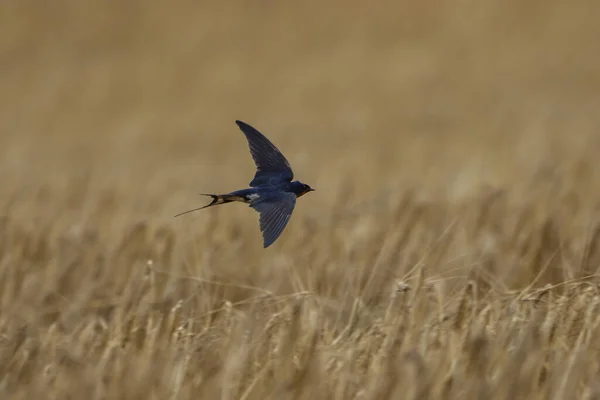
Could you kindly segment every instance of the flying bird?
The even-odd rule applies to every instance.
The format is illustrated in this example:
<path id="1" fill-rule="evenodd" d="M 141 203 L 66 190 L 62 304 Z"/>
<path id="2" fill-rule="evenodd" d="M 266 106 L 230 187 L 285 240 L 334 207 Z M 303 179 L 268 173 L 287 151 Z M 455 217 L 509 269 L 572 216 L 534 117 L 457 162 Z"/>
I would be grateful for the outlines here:
<path id="1" fill-rule="evenodd" d="M 314 191 L 310 186 L 299 181 L 293 181 L 294 175 L 289 163 L 282 153 L 266 137 L 253 127 L 236 119 L 236 123 L 246 137 L 251 154 L 257 169 L 253 179 L 249 184 L 250 188 L 239 190 L 226 194 L 201 194 L 212 198 L 211 203 L 202 207 L 186 211 L 176 215 L 175 217 L 195 211 L 214 206 L 232 202 L 244 202 L 259 213 L 259 222 L 262 235 L 264 248 L 270 246 L 282 233 L 290 219 L 296 203 L 296 199 L 309 192 Z"/>

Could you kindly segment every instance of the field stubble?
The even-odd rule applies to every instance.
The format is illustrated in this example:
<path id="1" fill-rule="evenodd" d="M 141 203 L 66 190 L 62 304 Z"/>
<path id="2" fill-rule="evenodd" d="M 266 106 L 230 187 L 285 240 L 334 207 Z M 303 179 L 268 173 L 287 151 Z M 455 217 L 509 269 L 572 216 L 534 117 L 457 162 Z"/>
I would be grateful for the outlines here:
<path id="1" fill-rule="evenodd" d="M 599 398 L 600 219 L 598 86 L 597 13 L 565 2 L 465 2 L 447 8 L 432 1 L 428 9 L 406 2 L 385 4 L 393 13 L 346 3 L 256 6 L 153 1 L 120 3 L 59 1 L 50 9 L 28 2 L 8 2 L 0 19 L 4 75 L 0 76 L 2 215 L 0 222 L 0 392 L 3 398 L 115 398 L 332 399 Z M 254 212 L 233 204 L 174 221 L 171 216 L 196 202 L 195 191 L 226 191 L 244 186 L 252 171 L 250 156 L 232 120 L 242 118 L 262 129 L 288 156 L 298 177 L 318 190 L 301 199 L 288 228 L 272 248 L 263 250 Z"/>

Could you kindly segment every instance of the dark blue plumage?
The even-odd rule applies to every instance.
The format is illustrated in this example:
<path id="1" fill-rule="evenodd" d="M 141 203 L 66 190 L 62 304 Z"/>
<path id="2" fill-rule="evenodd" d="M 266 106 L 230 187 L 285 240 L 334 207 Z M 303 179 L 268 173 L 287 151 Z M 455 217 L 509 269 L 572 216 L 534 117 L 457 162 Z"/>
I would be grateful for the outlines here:
<path id="1" fill-rule="evenodd" d="M 177 216 L 209 207 L 236 201 L 247 203 L 259 213 L 260 228 L 263 236 L 263 244 L 265 248 L 269 246 L 280 236 L 290 219 L 296 203 L 296 198 L 314 190 L 309 186 L 299 181 L 292 181 L 294 175 L 289 163 L 280 151 L 263 135 L 253 127 L 241 121 L 235 121 L 238 126 L 246 136 L 251 154 L 254 160 L 257 170 L 253 179 L 249 184 L 250 188 L 244 189 L 221 195 L 213 194 L 204 194 L 213 198 L 211 203 L 206 206 L 180 213 Z"/>
<path id="2" fill-rule="evenodd" d="M 293 178 L 293 173 L 288 161 L 278 149 L 263 135 L 251 126 L 241 121 L 236 121 L 236 123 L 245 135 L 248 141 L 249 149 L 257 167 L 257 171 L 254 178 L 249 185 L 252 187 L 258 187 L 262 185 L 276 185 L 281 183 L 290 182 Z"/>

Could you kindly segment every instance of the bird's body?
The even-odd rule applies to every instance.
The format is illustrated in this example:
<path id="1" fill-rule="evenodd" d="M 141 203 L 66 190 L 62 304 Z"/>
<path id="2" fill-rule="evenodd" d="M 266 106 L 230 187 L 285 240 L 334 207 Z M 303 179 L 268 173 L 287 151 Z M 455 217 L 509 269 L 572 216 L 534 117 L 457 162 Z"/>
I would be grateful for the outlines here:
<path id="1" fill-rule="evenodd" d="M 253 187 L 239 190 L 226 194 L 221 195 L 203 194 L 204 195 L 212 197 L 214 202 L 216 195 L 217 203 L 220 204 L 231 202 L 241 202 L 251 204 L 265 198 L 276 196 L 282 193 L 293 193 L 297 198 L 312 190 L 307 190 L 305 185 L 297 180 L 293 182 L 285 182 L 279 185 L 262 185 L 258 187 Z M 218 204 L 209 204 L 207 207 Z"/>
<path id="2" fill-rule="evenodd" d="M 285 228 L 290 218 L 297 198 L 315 189 L 299 181 L 292 181 L 293 173 L 289 163 L 277 148 L 263 135 L 251 126 L 240 121 L 235 122 L 246 136 L 252 156 L 255 162 L 257 170 L 253 179 L 250 183 L 250 188 L 235 191 L 225 194 L 203 194 L 212 198 L 212 202 L 206 206 L 180 213 L 177 216 L 209 207 L 232 202 L 242 202 L 248 204 L 260 214 L 260 226 L 263 237 L 263 243 L 265 248 L 271 245 L 281 234 Z"/>

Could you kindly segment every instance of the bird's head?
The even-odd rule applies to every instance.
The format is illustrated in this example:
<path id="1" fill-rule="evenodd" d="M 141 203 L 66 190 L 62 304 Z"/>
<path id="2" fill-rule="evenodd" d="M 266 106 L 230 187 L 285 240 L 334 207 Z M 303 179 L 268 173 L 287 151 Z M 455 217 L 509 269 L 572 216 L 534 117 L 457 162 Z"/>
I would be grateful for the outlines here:
<path id="1" fill-rule="evenodd" d="M 294 182 L 293 183 L 293 190 L 297 197 L 300 197 L 305 194 L 309 192 L 310 192 L 315 190 L 308 185 L 298 181 Z"/>

